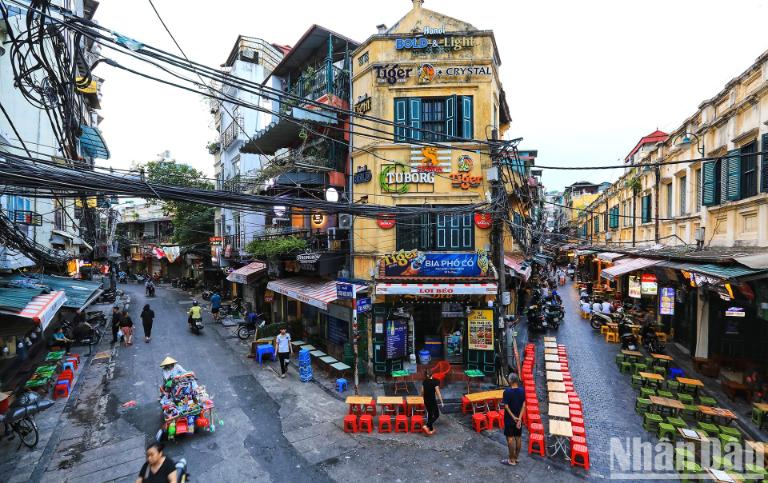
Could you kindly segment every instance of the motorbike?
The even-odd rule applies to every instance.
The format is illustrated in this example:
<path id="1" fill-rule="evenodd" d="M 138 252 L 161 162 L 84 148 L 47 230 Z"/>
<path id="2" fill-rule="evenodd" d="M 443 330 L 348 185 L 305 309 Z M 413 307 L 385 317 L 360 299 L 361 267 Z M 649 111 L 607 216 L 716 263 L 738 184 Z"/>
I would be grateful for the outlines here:
<path id="1" fill-rule="evenodd" d="M 614 321 L 610 314 L 604 314 L 600 312 L 592 312 L 591 317 L 590 324 L 593 329 L 598 330 L 604 325 L 615 322 Z"/>
<path id="2" fill-rule="evenodd" d="M 262 314 L 258 314 L 254 317 L 250 317 L 243 322 L 238 323 L 237 333 L 238 337 L 242 340 L 246 340 L 255 334 L 257 329 L 262 327 L 266 325 L 266 321 L 262 318 Z"/>
<path id="3" fill-rule="evenodd" d="M 545 320 L 547 325 L 555 329 L 559 328 L 560 321 L 562 320 L 562 312 L 553 309 L 547 306 L 544 309 Z"/>
<path id="4" fill-rule="evenodd" d="M 638 347 L 637 339 L 633 333 L 627 321 L 623 321 L 619 324 L 618 331 L 619 335 L 622 349 L 625 350 L 636 351 Z"/>
<path id="5" fill-rule="evenodd" d="M 127 276 L 124 272 L 120 274 L 118 279 L 119 283 L 126 284 L 128 280 L 127 277 Z"/>
<path id="6" fill-rule="evenodd" d="M 540 330 L 546 330 L 548 326 L 548 323 L 545 312 L 537 305 L 533 305 L 528 307 L 527 315 L 528 327 L 529 331 Z"/>
<path id="7" fill-rule="evenodd" d="M 214 293 L 210 290 L 206 290 L 203 290 L 201 296 L 203 300 L 210 300 L 210 299 L 213 294 Z"/>
<path id="8" fill-rule="evenodd" d="M 235 298 L 228 304 L 222 304 L 220 311 L 220 316 L 229 316 L 233 318 L 238 318 L 244 314 L 244 308 L 242 304 L 242 300 L 239 298 Z"/>
<path id="9" fill-rule="evenodd" d="M 185 457 L 178 460 L 175 466 L 176 470 L 176 481 L 179 483 L 185 483 L 190 480 L 190 476 L 187 470 L 187 463 Z"/>
<path id="10" fill-rule="evenodd" d="M 655 331 L 645 331 L 643 337 L 643 346 L 649 353 L 654 354 L 663 354 L 665 350 L 665 346 L 659 339 L 657 335 L 656 337 Z"/>
<path id="11" fill-rule="evenodd" d="M 190 319 L 190 324 L 189 322 L 190 330 L 196 335 L 200 335 L 204 327 L 204 323 L 203 325 L 202 319 Z"/>
<path id="12" fill-rule="evenodd" d="M 155 289 L 154 285 L 147 285 L 145 289 L 145 295 L 150 297 L 154 297 L 155 295 Z"/>
<path id="13" fill-rule="evenodd" d="M 106 325 L 107 318 L 103 311 L 92 311 L 86 313 L 86 321 L 90 324 L 96 326 L 102 327 Z"/>

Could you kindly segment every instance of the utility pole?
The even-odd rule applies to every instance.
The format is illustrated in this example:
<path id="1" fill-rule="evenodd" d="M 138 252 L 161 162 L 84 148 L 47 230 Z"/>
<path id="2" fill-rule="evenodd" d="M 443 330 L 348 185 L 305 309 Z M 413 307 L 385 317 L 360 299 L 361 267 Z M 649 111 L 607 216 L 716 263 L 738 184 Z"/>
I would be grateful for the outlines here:
<path id="1" fill-rule="evenodd" d="M 492 185 L 493 231 L 491 241 L 491 247 L 493 259 L 498 272 L 498 286 L 496 310 L 498 324 L 500 356 L 504 364 L 510 365 L 507 359 L 505 334 L 506 329 L 504 298 L 506 291 L 506 283 L 504 243 L 504 226 L 508 217 L 508 213 L 501 213 L 502 209 L 506 209 L 507 203 L 500 203 L 501 197 L 507 197 L 506 189 L 501 179 L 501 167 L 502 161 L 497 143 L 498 139 L 498 131 L 493 128 L 492 133 L 491 161 L 497 172 L 496 179 Z M 503 364 L 500 369 L 501 375 L 505 375 L 505 370 Z"/>

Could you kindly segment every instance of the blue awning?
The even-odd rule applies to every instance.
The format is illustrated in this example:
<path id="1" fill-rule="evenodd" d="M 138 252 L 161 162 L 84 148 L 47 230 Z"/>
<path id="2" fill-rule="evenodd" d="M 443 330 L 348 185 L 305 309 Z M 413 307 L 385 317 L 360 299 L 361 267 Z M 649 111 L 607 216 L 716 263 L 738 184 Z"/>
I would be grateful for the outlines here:
<path id="1" fill-rule="evenodd" d="M 84 154 L 96 158 L 105 159 L 105 160 L 110 158 L 110 153 L 106 145 L 99 129 L 85 125 L 81 125 L 82 134 L 81 134 L 80 139 L 81 149 Z"/>

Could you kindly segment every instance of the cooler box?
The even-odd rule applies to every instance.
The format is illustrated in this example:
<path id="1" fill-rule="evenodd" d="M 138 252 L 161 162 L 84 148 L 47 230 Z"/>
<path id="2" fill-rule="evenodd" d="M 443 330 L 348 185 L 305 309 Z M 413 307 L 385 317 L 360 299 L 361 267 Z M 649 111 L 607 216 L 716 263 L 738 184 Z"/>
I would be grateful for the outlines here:
<path id="1" fill-rule="evenodd" d="M 433 359 L 443 359 L 443 342 L 441 337 L 437 336 L 426 336 L 425 341 L 424 348 L 429 351 L 430 354 Z"/>

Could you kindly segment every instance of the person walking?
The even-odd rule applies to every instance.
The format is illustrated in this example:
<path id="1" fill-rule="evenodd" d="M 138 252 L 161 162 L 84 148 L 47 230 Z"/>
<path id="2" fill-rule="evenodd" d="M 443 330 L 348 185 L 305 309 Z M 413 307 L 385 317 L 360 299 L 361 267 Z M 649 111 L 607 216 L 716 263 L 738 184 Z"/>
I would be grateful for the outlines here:
<path id="1" fill-rule="evenodd" d="M 444 406 L 443 399 L 439 387 L 439 381 L 433 378 L 432 370 L 427 369 L 424 375 L 425 377 L 422 383 L 421 394 L 423 398 L 427 415 L 427 420 L 423 430 L 428 437 L 435 433 L 434 424 L 439 417 L 440 413 L 437 403 L 439 397 L 441 407 Z"/>
<path id="2" fill-rule="evenodd" d="M 121 314 L 120 323 L 120 330 L 123 334 L 123 340 L 126 346 L 129 346 L 133 344 L 133 328 L 134 324 L 132 320 L 127 311 L 128 310 L 123 310 Z"/>
<path id="3" fill-rule="evenodd" d="M 522 443 L 522 424 L 525 412 L 525 391 L 520 385 L 519 378 L 515 375 L 509 375 L 509 388 L 504 390 L 502 403 L 504 406 L 504 433 L 506 437 L 508 446 L 508 458 L 501 461 L 502 464 L 513 466 L 518 465 L 518 459 Z"/>
<path id="4" fill-rule="evenodd" d="M 146 304 L 143 309 L 140 315 L 142 322 L 144 332 L 145 336 L 145 344 L 150 342 L 152 328 L 153 324 L 153 320 L 155 315 L 153 310 L 151 310 L 150 305 Z"/>
<path id="5" fill-rule="evenodd" d="M 221 296 L 216 289 L 210 299 L 211 305 L 211 313 L 213 317 L 214 321 L 218 321 L 220 317 L 219 316 L 221 305 Z"/>
<path id="6" fill-rule="evenodd" d="M 289 358 L 292 351 L 291 341 L 291 337 L 286 328 L 282 327 L 279 334 L 276 336 L 275 345 L 279 360 L 281 369 L 281 378 L 285 378 L 289 362 Z"/>
<path id="7" fill-rule="evenodd" d="M 177 483 L 177 474 L 175 464 L 171 458 L 164 455 L 164 445 L 157 442 L 150 444 L 146 451 L 146 461 L 142 467 L 135 482 L 140 483 Z"/>
<path id="8" fill-rule="evenodd" d="M 111 318 L 112 341 L 112 345 L 118 342 L 118 334 L 120 323 L 121 313 L 118 305 L 114 305 L 112 309 Z"/>

